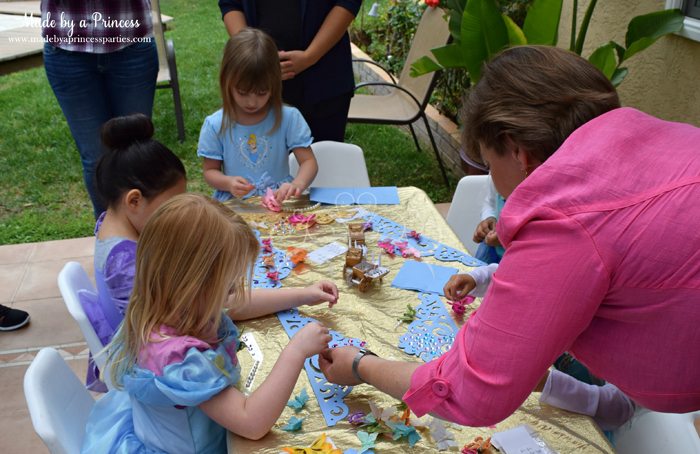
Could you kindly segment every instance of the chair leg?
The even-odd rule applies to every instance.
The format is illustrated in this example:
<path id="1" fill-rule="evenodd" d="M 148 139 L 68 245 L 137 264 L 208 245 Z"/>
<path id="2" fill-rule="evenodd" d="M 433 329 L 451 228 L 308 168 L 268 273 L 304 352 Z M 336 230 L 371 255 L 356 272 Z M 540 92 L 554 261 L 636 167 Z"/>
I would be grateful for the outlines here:
<path id="1" fill-rule="evenodd" d="M 173 93 L 173 97 L 177 128 L 178 130 L 178 139 L 182 144 L 185 139 L 185 131 L 183 113 L 179 87 L 179 83 L 176 64 L 174 46 L 171 40 L 167 40 L 166 43 L 167 50 L 166 51 L 171 80 L 171 86 Z"/>
<path id="2" fill-rule="evenodd" d="M 416 146 L 417 151 L 420 152 L 421 150 L 416 133 L 413 127 L 412 123 L 408 125 L 409 127 Z"/>
<path id="3" fill-rule="evenodd" d="M 432 131 L 425 113 L 423 113 L 422 117 L 434 151 L 437 160 L 445 183 L 448 189 L 450 186 L 446 171 L 440 154 L 437 147 L 433 136 Z"/>
<path id="4" fill-rule="evenodd" d="M 180 95 L 179 84 L 175 78 L 172 85 L 174 106 L 175 110 L 176 121 L 178 132 L 178 139 L 180 143 L 183 143 L 185 139 L 185 131 L 183 114 L 181 100 Z"/>

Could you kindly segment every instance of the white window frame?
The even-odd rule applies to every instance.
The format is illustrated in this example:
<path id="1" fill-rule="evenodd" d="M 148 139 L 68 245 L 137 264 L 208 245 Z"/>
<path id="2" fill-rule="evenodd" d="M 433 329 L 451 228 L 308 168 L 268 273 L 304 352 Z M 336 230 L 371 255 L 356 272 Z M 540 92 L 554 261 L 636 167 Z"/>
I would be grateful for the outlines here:
<path id="1" fill-rule="evenodd" d="M 700 20 L 690 17 L 686 16 L 683 23 L 683 27 L 677 34 L 692 40 L 700 42 Z M 673 9 L 677 8 L 683 10 L 683 0 L 666 0 L 665 9 Z"/>

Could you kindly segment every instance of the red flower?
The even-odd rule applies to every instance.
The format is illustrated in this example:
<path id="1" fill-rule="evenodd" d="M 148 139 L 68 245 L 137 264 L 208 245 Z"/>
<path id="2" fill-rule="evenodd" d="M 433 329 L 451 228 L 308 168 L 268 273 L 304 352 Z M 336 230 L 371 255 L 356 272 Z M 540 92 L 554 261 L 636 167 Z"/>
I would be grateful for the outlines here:
<path id="1" fill-rule="evenodd" d="M 425 0 L 425 4 L 430 7 L 437 7 L 440 5 L 440 1 L 438 0 Z"/>

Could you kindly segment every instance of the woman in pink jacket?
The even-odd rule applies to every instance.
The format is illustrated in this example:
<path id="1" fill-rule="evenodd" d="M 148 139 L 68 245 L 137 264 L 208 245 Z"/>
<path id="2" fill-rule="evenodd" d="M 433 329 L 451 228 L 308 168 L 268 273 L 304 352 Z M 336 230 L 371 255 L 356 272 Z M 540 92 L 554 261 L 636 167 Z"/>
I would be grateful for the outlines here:
<path id="1" fill-rule="evenodd" d="M 346 385 L 365 382 L 405 402 L 419 416 L 429 412 L 464 425 L 485 426 L 499 422 L 514 412 L 533 390 L 557 356 L 567 350 L 588 367 L 592 373 L 612 383 L 640 406 L 663 412 L 687 412 L 700 409 L 700 337 L 700 129 L 689 125 L 663 121 L 630 108 L 620 108 L 617 93 L 602 73 L 576 54 L 553 47 L 524 46 L 506 50 L 486 66 L 481 81 L 472 89 L 465 107 L 464 143 L 489 166 L 496 188 L 507 200 L 496 229 L 506 252 L 481 305 L 459 332 L 450 351 L 430 363 L 388 361 L 347 346 L 323 352 L 321 366 L 328 380 Z"/>

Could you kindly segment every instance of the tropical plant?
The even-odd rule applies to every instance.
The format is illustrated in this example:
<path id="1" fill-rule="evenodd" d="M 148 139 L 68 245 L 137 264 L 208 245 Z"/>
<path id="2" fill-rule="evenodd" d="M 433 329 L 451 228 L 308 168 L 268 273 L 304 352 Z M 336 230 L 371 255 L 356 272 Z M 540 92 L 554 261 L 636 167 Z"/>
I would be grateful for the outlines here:
<path id="1" fill-rule="evenodd" d="M 556 45 L 558 41 L 558 32 L 562 9 L 563 0 L 534 0 L 527 12 L 522 29 L 507 15 L 501 13 L 495 0 L 425 0 L 431 4 L 439 4 L 445 11 L 452 39 L 450 44 L 430 50 L 435 59 L 425 56 L 412 63 L 410 74 L 414 77 L 445 68 L 465 68 L 472 81 L 477 82 L 480 78 L 482 65 L 503 49 L 511 46 L 529 44 Z M 655 12 L 635 17 L 629 22 L 625 39 L 625 46 L 611 41 L 597 48 L 587 59 L 601 70 L 615 86 L 619 85 L 628 73 L 628 69 L 620 66 L 634 55 L 647 48 L 664 35 L 678 31 L 682 28 L 683 16 L 679 9 Z M 591 18 L 597 1 L 591 0 L 586 10 L 577 34 L 577 21 L 578 0 L 574 0 L 573 5 L 570 50 L 581 55 Z"/>

